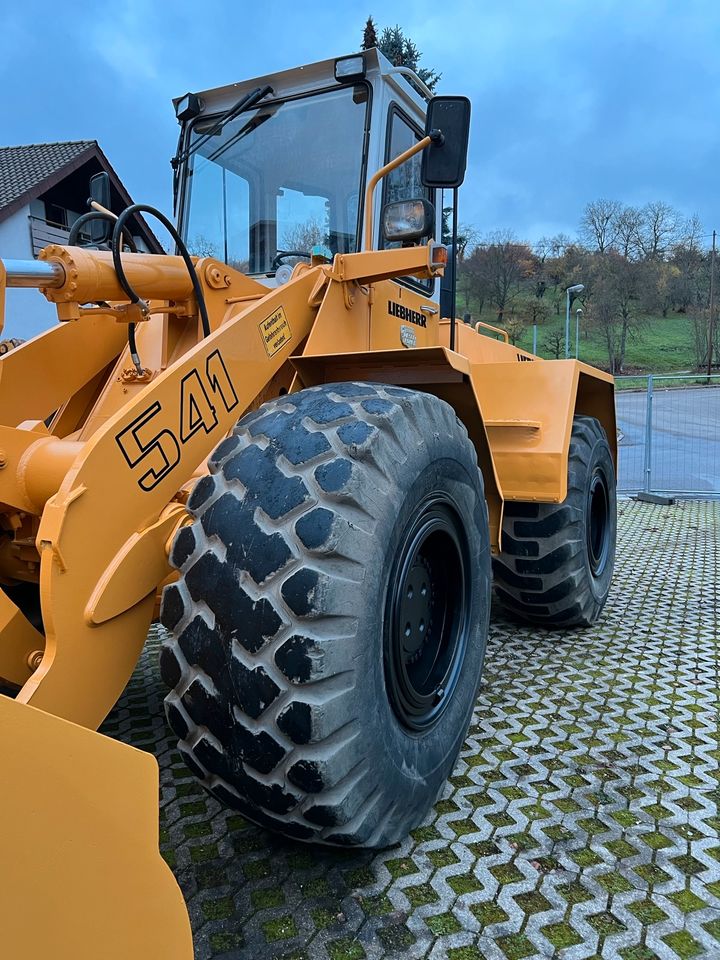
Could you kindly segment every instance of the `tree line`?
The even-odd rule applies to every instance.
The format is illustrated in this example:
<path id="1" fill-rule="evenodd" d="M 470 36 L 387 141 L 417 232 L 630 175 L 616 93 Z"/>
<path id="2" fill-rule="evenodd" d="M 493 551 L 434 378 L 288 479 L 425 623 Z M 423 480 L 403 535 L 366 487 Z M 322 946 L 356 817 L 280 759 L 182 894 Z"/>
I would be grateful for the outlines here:
<path id="1" fill-rule="evenodd" d="M 709 348 L 710 277 L 711 265 L 707 233 L 697 215 L 687 218 L 665 201 L 654 201 L 638 207 L 603 198 L 587 203 L 574 237 L 564 234 L 542 238 L 532 245 L 521 241 L 509 231 L 497 231 L 483 238 L 473 226 L 461 226 L 458 238 L 458 274 L 459 304 L 468 312 L 493 311 L 497 322 L 505 327 L 512 342 L 516 343 L 529 325 L 546 326 L 542 341 L 543 351 L 557 358 L 565 354 L 564 332 L 551 320 L 563 314 L 567 287 L 582 283 L 583 332 L 603 343 L 610 372 L 623 373 L 629 342 L 641 339 L 654 317 L 677 313 L 686 317 L 698 370 L 707 367 Z M 370 15 L 363 30 L 361 49 L 379 48 L 395 66 L 409 66 L 433 91 L 442 75 L 419 64 L 423 54 L 401 26 L 379 28 Z M 714 367 L 720 367 L 720 323 L 713 323 L 712 359 Z M 449 211 L 444 211 L 443 241 L 449 242 Z"/>
<path id="2" fill-rule="evenodd" d="M 553 316 L 558 317 L 564 312 L 567 287 L 582 283 L 583 324 L 587 333 L 601 340 L 607 352 L 607 366 L 612 373 L 623 373 L 629 341 L 640 338 L 653 317 L 673 312 L 687 316 L 698 369 L 707 365 L 711 259 L 706 233 L 698 217 L 685 218 L 669 204 L 658 200 L 639 208 L 600 198 L 586 205 L 575 237 L 562 234 L 542 238 L 533 245 L 519 240 L 509 231 L 499 231 L 482 238 L 473 227 L 461 228 L 462 242 L 458 249 L 458 290 L 466 311 L 492 310 L 498 323 L 506 328 L 512 342 L 516 342 L 529 324 L 547 325 Z M 564 338 L 555 325 L 543 338 L 543 347 L 551 356 L 560 357 L 564 352 Z M 713 359 L 718 363 L 718 330 L 714 330 Z"/>

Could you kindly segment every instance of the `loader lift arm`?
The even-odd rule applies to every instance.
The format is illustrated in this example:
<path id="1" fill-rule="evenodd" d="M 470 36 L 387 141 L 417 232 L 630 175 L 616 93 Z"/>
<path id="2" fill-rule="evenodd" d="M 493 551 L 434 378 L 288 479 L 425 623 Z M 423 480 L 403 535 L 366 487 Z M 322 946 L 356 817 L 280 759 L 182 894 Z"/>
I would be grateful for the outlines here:
<path id="1" fill-rule="evenodd" d="M 182 488 L 300 344 L 306 341 L 325 302 L 345 303 L 353 317 L 370 314 L 373 283 L 407 273 L 432 275 L 441 271 L 445 261 L 437 258 L 437 244 L 337 257 L 333 265 L 297 266 L 289 283 L 261 297 L 247 293 L 247 278 L 214 261 L 198 261 L 213 331 L 146 384 L 139 384 L 132 400 L 98 426 L 85 441 L 36 438 L 31 431 L 7 428 L 20 442 L 17 459 L 0 477 L 0 500 L 12 504 L 22 490 L 36 490 L 38 477 L 47 477 L 50 456 L 62 478 L 56 493 L 43 488 L 33 505 L 42 512 L 36 539 L 40 563 L 39 584 L 45 639 L 43 658 L 21 688 L 17 699 L 84 726 L 97 727 L 119 697 L 139 657 L 155 607 L 156 591 L 168 574 L 167 551 L 176 529 L 186 521 Z M 92 300 L 111 300 L 121 294 L 108 254 L 49 247 L 43 255 L 61 263 L 86 300 L 93 282 Z M 192 297 L 175 258 L 125 254 L 126 270 L 140 296 Z M 41 338 L 3 357 L 3 377 L 13 381 L 13 366 L 32 367 L 43 348 Z M 0 676 L 9 676 L 8 657 L 14 667 L 37 649 L 18 652 L 17 645 L 5 644 L 0 650 Z M 70 312 L 77 307 L 63 286 L 51 290 L 52 297 Z M 129 366 L 125 353 L 116 364 L 115 388 Z M 217 273 L 229 281 L 219 290 L 212 286 Z M 166 322 L 158 316 L 143 327 Z M 172 278 L 163 291 L 162 276 Z M 79 673 L 92 680 L 78 683 Z"/>

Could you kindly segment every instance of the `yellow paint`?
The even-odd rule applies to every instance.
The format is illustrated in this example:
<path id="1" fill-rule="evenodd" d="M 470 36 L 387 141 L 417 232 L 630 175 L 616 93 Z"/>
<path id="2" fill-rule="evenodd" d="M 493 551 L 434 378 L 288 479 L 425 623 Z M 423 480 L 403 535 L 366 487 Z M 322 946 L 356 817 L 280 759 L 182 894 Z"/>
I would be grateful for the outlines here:
<path id="1" fill-rule="evenodd" d="M 148 374 L 138 379 L 125 347 L 125 330 L 116 313 L 84 313 L 83 303 L 121 297 L 108 253 L 52 246 L 43 250 L 43 259 L 63 263 L 67 283 L 48 293 L 66 316 L 78 315 L 0 359 L 0 441 L 5 464 L 0 470 L 0 520 L 12 536 L 0 553 L 0 579 L 38 581 L 45 637 L 43 660 L 28 677 L 21 658 L 38 649 L 34 633 L 17 629 L 19 612 L 8 608 L 0 635 L 0 662 L 23 685 L 17 699 L 91 728 L 98 726 L 130 677 L 156 606 L 157 591 L 168 576 L 167 540 L 181 522 L 189 482 L 203 472 L 205 460 L 243 413 L 291 386 L 292 368 L 298 372 L 292 387 L 356 378 L 399 384 L 434 393 L 454 406 L 476 447 L 485 482 L 493 546 L 499 548 L 503 499 L 559 501 L 565 497 L 566 458 L 573 413 L 577 410 L 601 417 L 613 446 L 612 379 L 574 361 L 542 361 L 504 342 L 457 323 L 455 351 L 449 351 L 449 321 L 440 319 L 437 304 L 397 279 L 441 274 L 434 244 L 336 256 L 332 264 L 297 264 L 288 283 L 271 291 L 210 257 L 196 262 L 213 332 L 203 340 L 189 279 L 177 257 L 125 254 L 130 281 L 155 310 L 137 329 L 138 350 Z M 416 346 L 407 348 L 401 338 L 402 327 L 412 328 Z M 48 429 L 43 421 L 57 409 Z"/>
<path id="2" fill-rule="evenodd" d="M 190 924 L 181 891 L 159 852 L 157 810 L 159 782 L 157 762 L 148 754 L 0 695 L 0 751 L 3 767 L 3 787 L 0 791 L 0 821 L 3 825 L 0 879 L 0 925 L 3 957 L 64 960 L 125 960 L 136 957 L 157 960 L 193 960 Z"/>
<path id="3" fill-rule="evenodd" d="M 184 505 L 209 456 L 242 415 L 286 391 L 350 378 L 400 385 L 434 394 L 453 406 L 475 447 L 484 480 L 492 549 L 499 550 L 504 499 L 558 502 L 565 497 L 569 437 L 575 412 L 599 417 L 616 452 L 612 378 L 575 361 L 543 361 L 509 344 L 503 330 L 457 324 L 454 350 L 449 350 L 450 324 L 412 281 L 441 277 L 446 252 L 436 244 L 372 250 L 373 190 L 384 175 L 428 144 L 427 137 L 373 175 L 367 186 L 365 250 L 323 263 L 297 264 L 288 283 L 271 290 L 211 257 L 194 262 L 209 316 L 210 334 L 205 338 L 187 269 L 179 257 L 123 253 L 126 276 L 147 307 L 128 304 L 107 252 L 49 245 L 39 258 L 63 265 L 64 285 L 43 292 L 57 307 L 60 324 L 0 358 L 0 585 L 37 584 L 44 636 L 0 589 L 0 679 L 19 687 L 16 701 L 0 696 L 0 748 L 6 789 L 0 789 L 3 859 L 11 867 L 0 872 L 0 928 L 4 953 L 15 958 L 191 960 L 192 946 L 188 917 L 178 887 L 158 852 L 156 763 L 151 757 L 91 732 L 111 710 L 136 666 L 163 585 L 173 576 L 167 558 L 174 533 L 188 518 Z M 129 321 L 137 322 L 136 338 L 143 369 L 139 376 L 126 348 Z M 0 330 L 3 317 L 5 271 L 0 260 Z"/>

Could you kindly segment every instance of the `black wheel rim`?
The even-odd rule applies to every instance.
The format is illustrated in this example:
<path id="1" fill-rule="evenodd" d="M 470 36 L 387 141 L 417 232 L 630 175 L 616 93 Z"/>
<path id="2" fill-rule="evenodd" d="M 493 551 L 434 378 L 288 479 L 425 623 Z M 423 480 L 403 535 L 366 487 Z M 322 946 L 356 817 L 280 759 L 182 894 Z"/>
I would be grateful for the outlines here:
<path id="1" fill-rule="evenodd" d="M 588 557 L 592 573 L 596 578 L 601 575 L 606 565 L 609 552 L 610 540 L 610 500 L 607 479 L 602 469 L 596 468 L 591 478 L 588 494 L 587 513 L 587 537 Z"/>
<path id="2" fill-rule="evenodd" d="M 405 532 L 396 552 L 391 568 L 384 632 L 384 656 L 387 693 L 393 710 L 403 725 L 411 731 L 425 730 L 434 725 L 449 704 L 460 674 L 467 642 L 471 581 L 467 538 L 458 514 L 451 500 L 442 494 L 426 499 Z"/>

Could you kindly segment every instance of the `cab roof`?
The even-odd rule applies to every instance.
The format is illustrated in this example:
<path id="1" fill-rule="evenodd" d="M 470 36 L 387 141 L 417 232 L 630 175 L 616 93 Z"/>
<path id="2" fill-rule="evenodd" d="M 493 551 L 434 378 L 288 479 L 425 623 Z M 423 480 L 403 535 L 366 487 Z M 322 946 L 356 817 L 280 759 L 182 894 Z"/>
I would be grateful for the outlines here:
<path id="1" fill-rule="evenodd" d="M 394 67 L 385 55 L 377 48 L 366 50 L 281 71 L 202 91 L 193 91 L 203 102 L 202 114 L 210 114 L 229 109 L 246 93 L 255 88 L 270 85 L 276 100 L 326 87 L 335 83 L 335 62 L 346 57 L 363 56 L 366 68 L 366 78 L 372 82 L 380 80 L 393 86 L 398 95 L 423 116 L 426 109 L 426 99 L 411 85 L 409 76 L 399 71 L 407 69 Z M 173 98 L 173 105 L 177 105 L 183 97 Z M 412 73 L 421 88 L 424 84 Z"/>

